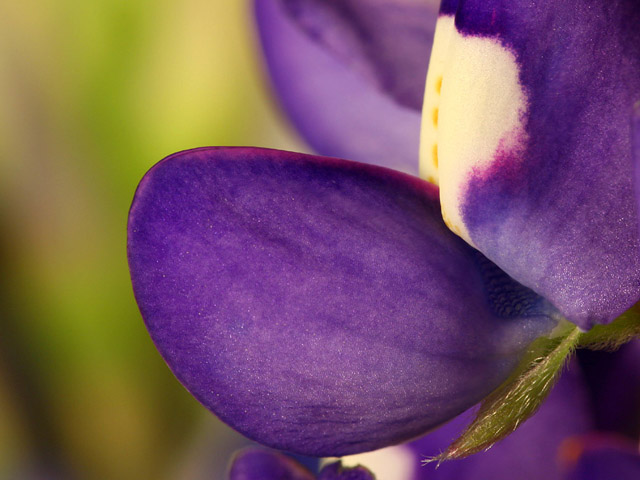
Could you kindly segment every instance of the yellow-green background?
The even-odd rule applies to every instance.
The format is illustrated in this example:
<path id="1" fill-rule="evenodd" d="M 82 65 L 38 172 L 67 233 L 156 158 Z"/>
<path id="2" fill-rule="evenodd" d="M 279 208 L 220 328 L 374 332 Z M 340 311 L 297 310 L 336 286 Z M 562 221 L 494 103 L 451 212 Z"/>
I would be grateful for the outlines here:
<path id="1" fill-rule="evenodd" d="M 212 469 L 238 441 L 182 389 L 165 366 L 146 333 L 132 295 L 126 261 L 126 216 L 135 187 L 146 170 L 163 157 L 178 150 L 205 145 L 254 145 L 300 149 L 269 96 L 248 1 L 237 0 L 26 0 L 0 2 L 0 478 L 35 478 L 34 472 L 44 473 L 43 478 L 115 479 L 220 478 Z"/>

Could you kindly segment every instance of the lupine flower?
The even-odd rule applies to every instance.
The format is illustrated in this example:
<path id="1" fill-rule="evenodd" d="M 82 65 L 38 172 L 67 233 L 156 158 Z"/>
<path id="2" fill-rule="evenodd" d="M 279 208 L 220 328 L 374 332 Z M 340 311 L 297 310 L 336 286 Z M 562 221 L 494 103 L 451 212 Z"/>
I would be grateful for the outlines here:
<path id="1" fill-rule="evenodd" d="M 510 1 L 444 1 L 441 7 L 423 104 L 422 173 L 442 187 L 389 169 L 344 160 L 251 148 L 202 148 L 172 155 L 151 169 L 140 183 L 130 212 L 128 251 L 135 294 L 148 329 L 163 357 L 188 390 L 219 417 L 249 437 L 273 447 L 317 456 L 342 455 L 375 449 L 409 440 L 439 425 L 477 403 L 507 377 L 535 337 L 550 335 L 562 317 L 584 328 L 613 320 L 640 298 L 640 264 L 638 223 L 632 183 L 631 106 L 640 94 L 640 5 L 632 0 Z M 397 62 L 392 52 L 397 28 L 378 27 L 388 20 L 408 24 L 412 7 L 404 1 L 344 2 L 257 0 L 263 39 L 270 36 L 269 22 L 288 21 L 380 92 L 396 106 L 379 114 L 415 109 L 415 62 Z M 265 42 L 273 76 L 280 85 L 297 58 L 295 48 L 275 30 L 273 43 Z M 336 153 L 335 131 L 325 132 L 326 118 L 302 126 L 303 110 L 293 115 L 319 153 Z M 278 48 L 287 45 L 289 61 L 278 62 Z M 421 44 L 407 32 L 402 45 Z M 345 137 L 361 148 L 362 136 Z M 383 12 L 366 23 L 370 12 Z"/>

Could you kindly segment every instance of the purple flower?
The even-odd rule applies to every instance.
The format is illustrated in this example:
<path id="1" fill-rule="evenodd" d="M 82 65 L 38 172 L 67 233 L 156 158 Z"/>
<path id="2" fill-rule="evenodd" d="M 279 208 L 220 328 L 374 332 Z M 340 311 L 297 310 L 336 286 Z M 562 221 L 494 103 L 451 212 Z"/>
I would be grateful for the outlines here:
<path id="1" fill-rule="evenodd" d="M 442 220 L 434 186 L 388 169 L 334 159 L 258 149 L 207 148 L 177 154 L 156 165 L 140 183 L 129 217 L 129 256 L 135 293 L 152 338 L 176 375 L 201 402 L 247 436 L 273 447 L 324 456 L 369 450 L 410 439 L 456 415 L 482 399 L 507 376 L 528 343 L 555 327 L 553 308 L 539 296 L 516 283 L 447 229 Z"/>
<path id="2" fill-rule="evenodd" d="M 426 87 L 423 79 L 430 42 L 428 21 L 431 4 L 386 0 L 332 2 L 256 0 L 258 19 L 272 78 L 296 125 L 318 152 L 409 169 L 417 162 L 418 92 L 425 87 L 421 169 L 442 187 L 383 167 L 330 158 L 253 148 L 202 148 L 171 155 L 150 170 L 139 185 L 129 216 L 128 253 L 135 295 L 152 338 L 176 376 L 205 406 L 246 436 L 272 447 L 318 456 L 345 455 L 404 442 L 434 428 L 477 403 L 507 377 L 533 339 L 549 334 L 563 316 L 584 328 L 613 320 L 640 298 L 640 268 L 637 213 L 632 191 L 631 104 L 640 94 L 640 7 L 632 0 L 513 1 L 506 3 L 484 0 L 442 3 Z M 346 117 L 354 128 L 341 126 L 338 119 Z"/>

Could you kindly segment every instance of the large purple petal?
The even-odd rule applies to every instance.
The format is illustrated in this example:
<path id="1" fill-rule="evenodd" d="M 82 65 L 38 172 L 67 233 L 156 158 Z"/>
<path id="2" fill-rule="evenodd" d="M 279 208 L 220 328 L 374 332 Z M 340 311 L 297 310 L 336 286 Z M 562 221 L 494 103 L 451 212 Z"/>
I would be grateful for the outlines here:
<path id="1" fill-rule="evenodd" d="M 425 119 L 432 115 L 438 127 L 425 137 L 424 152 L 434 152 L 432 162 L 438 167 L 444 215 L 455 230 L 513 277 L 551 301 L 569 319 L 584 328 L 611 321 L 640 298 L 640 248 L 636 207 L 633 194 L 631 110 L 640 93 L 640 4 L 635 0 L 545 0 L 533 2 L 526 0 L 460 0 L 455 18 L 455 30 L 448 45 L 449 62 L 442 73 L 441 88 L 424 104 L 438 107 L 437 117 L 427 110 Z"/>
<path id="2" fill-rule="evenodd" d="M 415 178 L 387 169 L 346 161 L 271 150 L 240 148 L 205 148 L 175 154 L 154 167 L 141 182 L 130 211 L 128 249 L 134 291 L 143 316 L 156 345 L 180 381 L 207 407 L 245 435 L 276 448 L 321 456 L 341 455 L 379 448 L 417 436 L 477 402 L 505 378 L 528 342 L 553 327 L 549 303 L 517 284 L 454 235 L 442 223 L 436 188 Z"/>
<path id="3" fill-rule="evenodd" d="M 341 2 L 322 2 L 315 0 L 255 0 L 255 7 L 260 36 L 272 82 L 284 108 L 302 135 L 316 152 L 321 154 L 388 166 L 410 173 L 417 173 L 420 114 L 426 74 L 437 10 L 437 0 L 420 0 L 412 2 L 393 0 L 349 0 Z"/>
<path id="4" fill-rule="evenodd" d="M 228 478 L 230 480 L 314 480 L 315 476 L 296 461 L 287 456 L 276 452 L 258 448 L 248 448 L 237 453 L 231 461 Z"/>

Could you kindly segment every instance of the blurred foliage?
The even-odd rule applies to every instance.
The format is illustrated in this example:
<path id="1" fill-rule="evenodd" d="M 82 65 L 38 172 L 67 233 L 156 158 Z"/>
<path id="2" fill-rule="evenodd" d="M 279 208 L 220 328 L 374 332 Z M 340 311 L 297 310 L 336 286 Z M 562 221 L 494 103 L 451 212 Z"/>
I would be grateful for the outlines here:
<path id="1" fill-rule="evenodd" d="M 126 263 L 126 216 L 136 185 L 146 170 L 163 157 L 178 150 L 205 145 L 256 145 L 298 149 L 269 99 L 248 2 L 222 0 L 29 0 L 0 3 L 0 319 L 0 478 L 27 478 L 27 472 L 46 471 L 49 478 L 131 479 L 136 478 L 188 478 L 178 464 L 194 455 L 189 449 L 203 429 L 228 434 L 175 380 L 149 340 L 133 298 Z"/>

